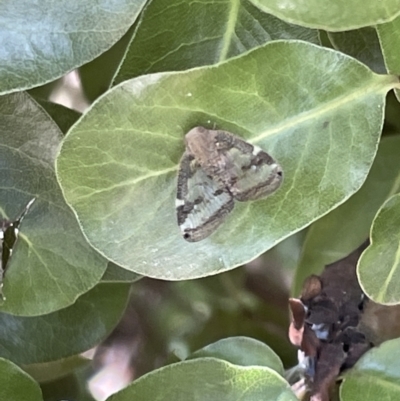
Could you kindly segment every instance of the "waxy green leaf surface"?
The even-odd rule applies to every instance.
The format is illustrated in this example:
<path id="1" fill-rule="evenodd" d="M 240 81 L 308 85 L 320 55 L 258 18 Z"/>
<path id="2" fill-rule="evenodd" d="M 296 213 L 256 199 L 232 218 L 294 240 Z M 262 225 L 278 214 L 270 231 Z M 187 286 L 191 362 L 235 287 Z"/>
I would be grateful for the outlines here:
<path id="1" fill-rule="evenodd" d="M 210 344 L 195 352 L 190 357 L 190 359 L 197 358 L 211 357 L 221 359 L 236 365 L 245 366 L 263 366 L 268 367 L 283 375 L 283 367 L 282 362 L 273 350 L 265 344 L 260 341 L 247 337 L 241 337 L 237 336 L 223 339 L 211 344 Z"/>
<path id="2" fill-rule="evenodd" d="M 73 213 L 65 202 L 55 177 L 54 166 L 54 158 L 63 136 L 57 126 L 33 99 L 24 92 L 0 97 L 0 168 L 0 212 L 2 217 L 12 220 L 18 217 L 32 197 L 36 199 L 21 224 L 19 238 L 14 247 L 14 251 L 6 271 L 3 290 L 6 300 L 0 304 L 0 311 L 18 315 L 38 315 L 52 312 L 70 305 L 81 295 L 96 285 L 101 278 L 107 266 L 107 261 L 94 251 L 87 243 L 80 230 Z"/>
<path id="3" fill-rule="evenodd" d="M 377 26 L 377 31 L 380 41 L 382 47 L 382 51 L 388 71 L 393 74 L 400 74 L 400 55 L 398 51 L 398 44 L 400 40 L 400 16 L 393 20 L 393 21 Z"/>
<path id="4" fill-rule="evenodd" d="M 141 276 L 131 271 L 122 268 L 110 262 L 108 265 L 106 270 L 101 280 L 103 282 L 136 282 L 134 281 L 140 280 Z"/>
<path id="5" fill-rule="evenodd" d="M 53 361 L 83 352 L 95 346 L 108 335 L 118 322 L 126 306 L 129 289 L 129 285 L 104 283 L 99 285 L 78 299 L 75 304 L 59 311 L 42 316 L 28 317 L 13 316 L 5 313 L 0 313 L 0 356 L 7 358 L 18 364 L 29 364 Z"/>
<path id="6" fill-rule="evenodd" d="M 168 73 L 143 76 L 119 85 L 98 100 L 66 136 L 57 160 L 58 177 L 66 199 L 76 213 L 84 233 L 92 245 L 108 258 L 120 266 L 144 275 L 171 280 L 189 279 L 219 273 L 249 261 L 342 203 L 360 188 L 366 177 L 375 156 L 382 126 L 386 92 L 397 84 L 397 78 L 373 74 L 367 67 L 340 53 L 302 42 L 277 41 L 214 67 L 205 67 L 179 73 Z M 238 202 L 227 220 L 213 235 L 197 243 L 188 243 L 181 238 L 174 208 L 178 163 L 184 152 L 184 134 L 196 125 L 225 129 L 261 147 L 273 156 L 283 167 L 284 181 L 279 190 L 267 199 L 254 202 Z"/>
<path id="7" fill-rule="evenodd" d="M 329 38 L 334 48 L 355 58 L 365 64 L 376 73 L 385 74 L 387 73 L 385 66 L 380 43 L 378 37 L 376 30 L 373 26 L 350 31 L 333 33 L 334 32 L 328 33 Z"/>
<path id="8" fill-rule="evenodd" d="M 386 67 L 388 72 L 395 75 L 400 75 L 400 54 L 398 50 L 398 46 L 400 41 L 400 16 L 391 21 L 377 26 L 377 31 L 379 38 Z M 396 93 L 397 98 L 400 102 L 400 94 L 397 88 Z"/>
<path id="9" fill-rule="evenodd" d="M 201 2 L 194 2 L 190 0 L 152 0 L 144 11 L 120 69 L 115 79 L 117 83 L 143 74 L 167 71 L 178 71 L 200 66 L 214 64 L 238 55 L 272 40 L 285 39 L 298 39 L 319 44 L 318 31 L 290 24 L 263 12 L 246 0 L 225 0 Z"/>
<path id="10" fill-rule="evenodd" d="M 382 206 L 374 220 L 371 232 L 371 245 L 365 250 L 360 259 L 358 265 L 358 274 L 361 286 L 368 297 L 378 303 L 387 304 L 400 304 L 400 197 L 400 193 L 392 197 Z"/>
<path id="11" fill-rule="evenodd" d="M 386 199 L 400 190 L 400 168 L 399 164 L 400 136 L 384 137 L 380 142 L 378 152 L 366 181 L 358 192 L 342 205 L 317 221 L 308 229 L 301 256 L 296 272 L 293 288 L 293 296 L 299 296 L 304 281 L 310 274 L 320 274 L 325 265 L 332 263 L 346 256 L 366 240 L 369 235 L 372 222 L 377 212 Z"/>
<path id="12" fill-rule="evenodd" d="M 262 10 L 289 22 L 303 26 L 322 29 L 329 31 L 346 31 L 357 28 L 379 24 L 385 22 L 390 21 L 400 14 L 400 0 L 383 0 L 379 1 L 371 0 L 366 0 L 361 2 L 358 0 L 251 0 L 251 2 Z"/>
<path id="13" fill-rule="evenodd" d="M 14 400 L 23 401 L 43 401 L 42 394 L 38 383 L 33 380 L 28 374 L 8 360 L 0 358 L 0 399 L 14 401 Z"/>
<path id="14" fill-rule="evenodd" d="M 34 87 L 56 79 L 77 67 L 93 59 L 109 48 L 118 41 L 134 22 L 146 1 L 142 0 L 117 0 L 102 2 L 95 0 L 70 0 L 66 2 L 55 2 L 51 0 L 42 0 L 38 2 L 23 0 L 18 2 L 0 1 L 0 80 L 0 94 Z"/>
<path id="15" fill-rule="evenodd" d="M 375 400 L 398 401 L 400 394 L 400 339 L 394 339 L 386 342 L 366 353 L 346 375 L 340 389 L 340 397 L 341 401 L 371 401 Z"/>
<path id="16" fill-rule="evenodd" d="M 254 366 L 248 367 L 238 366 L 213 358 L 201 358 L 174 364 L 154 371 L 140 378 L 123 390 L 109 398 L 109 401 L 139 401 L 156 400 L 161 401 L 165 400 L 186 401 L 230 401 L 234 400 L 249 401 L 293 401 L 297 400 L 288 383 L 276 372 L 266 367 Z"/>

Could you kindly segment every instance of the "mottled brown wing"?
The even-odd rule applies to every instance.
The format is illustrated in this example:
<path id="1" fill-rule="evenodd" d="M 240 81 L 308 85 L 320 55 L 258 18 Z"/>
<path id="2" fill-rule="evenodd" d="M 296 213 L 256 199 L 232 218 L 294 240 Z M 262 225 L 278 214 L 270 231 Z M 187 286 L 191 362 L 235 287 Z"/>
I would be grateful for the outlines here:
<path id="1" fill-rule="evenodd" d="M 271 194 L 277 190 L 281 184 L 283 176 L 282 169 L 278 163 L 267 153 L 257 146 L 251 144 L 228 132 L 218 130 L 215 136 L 220 155 L 226 167 L 221 174 L 221 179 L 228 188 L 236 200 L 241 201 L 257 200 L 265 197 Z"/>
<path id="2" fill-rule="evenodd" d="M 181 160 L 178 177 L 176 207 L 178 224 L 181 230 L 183 238 L 190 242 L 194 242 L 202 240 L 212 234 L 222 223 L 234 207 L 234 201 L 232 196 L 228 190 L 208 175 L 201 167 L 199 163 L 195 160 L 194 156 L 185 152 Z"/>
<path id="3" fill-rule="evenodd" d="M 265 197 L 277 190 L 281 184 L 283 176 L 282 169 L 278 163 L 267 153 L 260 148 L 249 143 L 226 131 L 212 130 L 208 130 L 203 127 L 196 127 L 187 133 L 186 140 L 187 152 L 193 156 L 207 174 L 224 187 L 228 189 L 235 199 L 239 201 L 244 201 L 255 200 Z"/>

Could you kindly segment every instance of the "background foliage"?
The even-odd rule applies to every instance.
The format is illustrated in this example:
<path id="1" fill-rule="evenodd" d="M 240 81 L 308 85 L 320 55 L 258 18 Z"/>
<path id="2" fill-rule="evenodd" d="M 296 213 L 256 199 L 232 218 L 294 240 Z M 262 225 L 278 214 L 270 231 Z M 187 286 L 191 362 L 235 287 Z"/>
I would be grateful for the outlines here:
<path id="1" fill-rule="evenodd" d="M 126 381 L 138 379 L 109 399 L 195 399 L 296 400 L 282 370 L 296 365 L 295 351 L 287 340 L 289 292 L 298 296 L 304 278 L 350 253 L 371 233 L 372 243 L 358 263 L 359 280 L 366 294 L 380 304 L 400 304 L 399 243 L 400 124 L 398 98 L 400 66 L 400 1 L 314 0 L 210 0 L 202 3 L 191 0 L 74 0 L 60 4 L 48 0 L 37 3 L 27 1 L 0 3 L 0 211 L 3 218 L 14 220 L 33 196 L 37 199 L 26 217 L 3 283 L 6 300 L 0 306 L 0 400 L 91 400 L 86 381 L 106 364 L 104 354 L 121 346 L 128 356 Z M 266 200 L 238 205 L 224 225 L 208 239 L 195 244 L 183 241 L 176 223 L 174 204 L 178 163 L 184 149 L 183 134 L 196 125 L 228 130 L 267 150 L 283 167 L 285 181 L 278 192 Z M 367 353 L 345 376 L 340 391 L 341 400 L 373 400 L 384 391 L 387 400 L 398 400 L 399 349 L 396 338 Z M 96 352 L 93 365 L 80 355 L 105 340 L 113 333 Z M 397 326 L 384 339 L 400 336 Z M 69 84 L 77 76 L 76 87 Z"/>

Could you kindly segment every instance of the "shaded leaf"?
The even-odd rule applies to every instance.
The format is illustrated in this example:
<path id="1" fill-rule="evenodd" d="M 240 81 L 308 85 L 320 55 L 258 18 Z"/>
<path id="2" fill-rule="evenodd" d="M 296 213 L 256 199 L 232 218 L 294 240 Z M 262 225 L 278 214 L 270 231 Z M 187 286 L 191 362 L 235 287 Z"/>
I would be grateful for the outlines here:
<path id="1" fill-rule="evenodd" d="M 80 384 L 75 374 L 71 374 L 49 382 L 45 382 L 39 383 L 43 394 L 44 401 L 68 401 L 72 400 L 87 401 L 97 401 L 89 394 L 85 384 Z"/>
<path id="2" fill-rule="evenodd" d="M 385 116 L 384 133 L 388 135 L 398 135 L 400 132 L 400 119 L 398 118 L 399 106 L 396 96 L 395 92 L 397 93 L 398 91 L 396 88 L 394 92 L 388 93 L 386 104 Z"/>
<path id="3" fill-rule="evenodd" d="M 51 362 L 35 364 L 27 365 L 23 367 L 24 371 L 26 372 L 38 382 L 46 382 L 55 380 L 63 377 L 73 372 L 77 369 L 89 364 L 92 361 L 79 355 L 74 355 L 74 356 Z"/>
<path id="4" fill-rule="evenodd" d="M 74 110 L 68 108 L 62 105 L 41 99 L 35 98 L 36 102 L 38 102 L 51 117 L 58 126 L 63 133 L 66 134 L 73 124 L 78 120 L 81 115 L 82 114 Z"/>
<path id="5" fill-rule="evenodd" d="M 377 31 L 382 48 L 383 55 L 388 72 L 390 73 L 400 75 L 400 56 L 397 46 L 400 40 L 400 17 L 398 17 L 392 21 L 377 26 Z"/>
<path id="6" fill-rule="evenodd" d="M 98 282 L 106 268 L 108 262 L 95 252 L 87 243 L 80 230 L 75 217 L 64 200 L 54 174 L 54 158 L 63 135 L 45 112 L 24 92 L 0 97 L 0 164 L 2 171 L 0 182 L 2 190 L 0 194 L 1 210 L 3 216 L 11 220 L 17 217 L 31 198 L 37 198 L 20 226 L 20 236 L 14 247 L 14 251 L 6 272 L 4 282 L 4 294 L 7 300 L 0 305 L 0 310 L 17 315 L 38 315 L 48 313 L 72 304 L 82 294 L 86 292 Z"/>
<path id="7" fill-rule="evenodd" d="M 277 372 L 265 367 L 246 367 L 238 366 L 212 358 L 201 358 L 170 365 L 152 372 L 135 381 L 125 389 L 110 397 L 108 401 L 125 401 L 134 399 L 136 401 L 155 399 L 159 401 L 172 399 L 176 401 L 207 400 L 229 401 L 239 399 L 243 401 L 277 401 L 296 401 L 297 399 L 291 390 L 288 384 Z"/>
<path id="8" fill-rule="evenodd" d="M 101 280 L 103 282 L 133 282 L 138 280 L 142 277 L 141 276 L 131 271 L 122 268 L 118 266 L 111 262 L 109 262 L 106 270 Z"/>
<path id="9" fill-rule="evenodd" d="M 333 33 L 333 32 L 328 33 L 330 39 L 335 49 L 339 50 L 351 56 L 364 63 L 375 72 L 378 73 L 385 74 L 386 70 L 378 36 L 375 27 L 367 27 L 350 31 Z"/>
<path id="10" fill-rule="evenodd" d="M 343 383 L 340 389 L 340 393 L 341 401 L 371 401 L 381 399 L 389 401 L 398 401 L 400 394 L 400 339 L 394 339 L 386 342 L 366 353 L 350 371 L 345 375 Z"/>
<path id="11" fill-rule="evenodd" d="M 34 87 L 53 80 L 65 74 L 75 68 L 93 59 L 109 48 L 124 35 L 135 20 L 146 1 L 142 0 L 115 0 L 111 2 L 99 2 L 95 0 L 82 1 L 76 0 L 55 3 L 51 0 L 43 0 L 37 3 L 27 0 L 16 2 L 0 2 L 0 64 L 2 68 L 0 72 L 0 92 L 4 93 Z"/>
<path id="12" fill-rule="evenodd" d="M 198 358 L 211 357 L 224 360 L 233 364 L 244 366 L 263 366 L 268 367 L 283 375 L 283 368 L 282 361 L 270 347 L 260 341 L 246 337 L 233 337 L 220 340 L 212 344 L 206 346 L 192 354 L 189 359 Z"/>
<path id="13" fill-rule="evenodd" d="M 119 320 L 125 308 L 129 289 L 129 284 L 115 284 L 107 283 L 99 285 L 78 299 L 75 304 L 64 309 L 47 315 L 35 317 L 19 317 L 0 313 L 0 355 L 19 364 L 29 364 L 53 361 L 83 352 L 96 345 L 109 334 Z"/>
<path id="14" fill-rule="evenodd" d="M 41 391 L 39 385 L 27 374 L 17 366 L 5 359 L 0 358 L 0 400 L 7 400 L 30 401 L 41 401 L 43 400 Z"/>
<path id="15" fill-rule="evenodd" d="M 127 51 L 128 46 L 136 29 L 138 18 L 124 36 L 108 50 L 92 61 L 84 65 L 79 68 L 79 77 L 80 77 L 84 93 L 90 104 L 112 86 L 112 82 L 117 71 Z M 159 23 L 162 22 L 160 18 Z"/>
<path id="16" fill-rule="evenodd" d="M 265 12 L 270 13 L 288 22 L 308 27 L 322 29 L 329 31 L 345 31 L 367 26 L 374 25 L 389 21 L 393 19 L 400 14 L 400 0 L 369 1 L 361 3 L 357 0 L 309 0 L 305 1 L 293 0 L 249 0 L 255 5 Z"/>
<path id="17" fill-rule="evenodd" d="M 197 2 L 190 0 L 152 0 L 144 10 L 137 29 L 123 63 L 115 79 L 116 83 L 147 73 L 183 70 L 191 68 L 220 62 L 266 43 L 272 40 L 283 39 L 300 39 L 318 44 L 318 31 L 289 24 L 271 15 L 265 14 L 251 4 L 248 0 Z M 160 24 L 160 15 L 163 19 Z"/>
<path id="18" fill-rule="evenodd" d="M 371 244 L 366 250 L 361 257 L 358 266 L 358 274 L 360 282 L 364 292 L 375 302 L 389 305 L 400 303 L 400 233 L 399 229 L 400 225 L 400 193 L 390 198 L 382 207 L 379 211 L 374 220 L 371 231 Z"/>
<path id="19" fill-rule="evenodd" d="M 298 295 L 306 277 L 312 274 L 319 274 L 325 266 L 347 255 L 368 237 L 371 224 L 376 213 L 387 198 L 400 190 L 400 168 L 399 164 L 400 142 L 400 136 L 383 138 L 379 146 L 378 152 L 366 181 L 358 192 L 342 205 L 313 224 L 308 230 L 301 257 L 293 284 L 293 295 Z"/>
<path id="20" fill-rule="evenodd" d="M 390 74 L 400 75 L 400 55 L 398 49 L 398 44 L 400 41 L 400 16 L 391 21 L 377 26 L 377 31 L 379 38 L 385 63 L 387 70 Z M 396 96 L 399 101 L 400 99 L 399 90 L 396 90 Z"/>
<path id="21" fill-rule="evenodd" d="M 116 264 L 143 275 L 171 280 L 180 280 L 216 274 L 247 262 L 342 203 L 358 189 L 364 181 L 374 158 L 381 130 L 386 92 L 397 83 L 397 77 L 374 74 L 365 66 L 342 54 L 302 42 L 280 42 L 272 43 L 217 66 L 200 68 L 181 73 L 157 74 L 140 77 L 117 86 L 96 102 L 66 137 L 57 160 L 57 172 L 66 200 L 76 212 L 85 235 L 94 247 Z M 183 137 L 188 130 L 196 125 L 215 126 L 238 135 L 268 151 L 282 166 L 284 177 L 282 187 L 268 198 L 255 202 L 239 202 L 222 227 L 206 239 L 194 244 L 183 241 L 178 228 L 174 209 L 178 163 L 184 149 Z"/>

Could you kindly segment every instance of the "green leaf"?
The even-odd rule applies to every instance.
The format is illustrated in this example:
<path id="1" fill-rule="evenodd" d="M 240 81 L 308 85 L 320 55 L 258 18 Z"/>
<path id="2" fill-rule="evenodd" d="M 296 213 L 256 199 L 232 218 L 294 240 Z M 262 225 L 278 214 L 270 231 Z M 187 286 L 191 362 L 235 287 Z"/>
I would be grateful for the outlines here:
<path id="1" fill-rule="evenodd" d="M 389 305 L 400 303 L 400 233 L 399 229 L 400 225 L 400 193 L 389 199 L 381 208 L 375 218 L 372 226 L 371 235 L 371 244 L 364 252 L 360 258 L 358 265 L 358 276 L 364 292 L 373 300 L 378 303 Z"/>
<path id="2" fill-rule="evenodd" d="M 136 29 L 138 18 L 124 36 L 108 50 L 92 61 L 84 65 L 79 68 L 79 76 L 82 84 L 82 88 L 86 98 L 91 103 L 112 86 L 113 79 L 126 55 L 128 46 Z M 158 22 L 162 22 L 161 18 Z"/>
<path id="3" fill-rule="evenodd" d="M 400 339 L 394 339 L 386 342 L 366 353 L 349 372 L 345 375 L 343 384 L 340 389 L 340 395 L 341 401 L 373 401 L 377 400 L 394 401 L 399 400 L 400 394 Z"/>
<path id="4" fill-rule="evenodd" d="M 96 0 L 59 2 L 44 0 L 37 2 L 23 0 L 16 2 L 0 2 L 0 63 L 2 67 L 0 71 L 0 92 L 4 93 L 34 87 L 53 80 L 65 74 L 75 68 L 93 59 L 109 48 L 123 36 L 136 19 L 146 0 L 116 0 L 100 3 Z"/>
<path id="5" fill-rule="evenodd" d="M 399 92 L 396 88 L 395 91 L 389 93 L 386 100 L 385 121 L 385 133 L 388 135 L 398 135 L 400 132 L 400 119 L 398 118 L 399 106 L 399 102 L 395 92 Z"/>
<path id="6" fill-rule="evenodd" d="M 398 17 L 392 21 L 377 26 L 377 31 L 381 45 L 383 55 L 387 69 L 390 73 L 400 75 L 400 55 L 398 51 L 398 44 L 400 40 L 400 17 Z"/>
<path id="7" fill-rule="evenodd" d="M 361 29 L 343 32 L 332 33 L 334 32 L 328 32 L 329 37 L 335 49 L 336 49 L 357 59 L 365 64 L 375 72 L 378 73 L 385 74 L 386 70 L 378 36 L 375 27 L 367 27 Z"/>
<path id="8" fill-rule="evenodd" d="M 43 108 L 50 116 L 59 127 L 63 134 L 66 134 L 73 124 L 78 120 L 81 115 L 82 114 L 74 110 L 68 108 L 62 105 L 45 100 L 38 98 L 34 97 L 35 101 L 40 104 Z"/>
<path id="9" fill-rule="evenodd" d="M 87 350 L 96 345 L 110 333 L 121 317 L 126 305 L 130 285 L 105 283 L 100 284 L 77 300 L 75 304 L 64 309 L 47 315 L 35 317 L 18 317 L 0 312 L 0 356 L 7 358 L 18 364 L 28 364 L 48 362 L 71 356 Z"/>
<path id="10" fill-rule="evenodd" d="M 243 366 L 264 366 L 272 369 L 282 375 L 283 373 L 283 365 L 281 360 L 272 349 L 260 341 L 251 338 L 238 336 L 238 337 L 225 338 L 214 343 L 206 346 L 192 354 L 189 359 L 207 357 L 211 357 L 224 360 L 233 364 Z"/>
<path id="11" fill-rule="evenodd" d="M 369 235 L 370 227 L 377 211 L 385 200 L 400 189 L 400 169 L 399 165 L 400 143 L 400 136 L 382 138 L 376 158 L 366 181 L 358 192 L 342 205 L 313 224 L 308 230 L 301 257 L 293 284 L 293 296 L 299 296 L 305 278 L 312 274 L 319 274 L 323 269 L 325 265 L 332 263 L 346 256 L 360 245 Z"/>
<path id="12" fill-rule="evenodd" d="M 7 300 L 0 305 L 0 311 L 25 316 L 49 313 L 72 304 L 80 296 L 98 283 L 106 268 L 108 262 L 99 255 L 88 245 L 81 232 L 75 217 L 64 200 L 54 174 L 54 158 L 63 136 L 56 125 L 42 109 L 25 92 L 0 97 L 0 143 L 0 156 L 2 171 L 0 178 L 0 191 L 1 212 L 4 217 L 13 220 L 23 211 L 26 205 L 32 198 L 37 198 L 25 217 L 20 228 L 20 236 L 14 247 L 14 251 L 6 272 L 4 282 L 4 294 Z"/>
<path id="13" fill-rule="evenodd" d="M 378 1 L 372 0 L 368 0 L 361 3 L 359 0 L 309 0 L 305 1 L 295 0 L 249 0 L 256 6 L 265 12 L 270 13 L 286 21 L 303 26 L 331 31 L 345 31 L 367 26 L 374 25 L 389 21 L 393 19 L 400 14 L 400 0 L 384 0 Z"/>
<path id="14" fill-rule="evenodd" d="M 214 67 L 204 67 L 185 72 L 157 74 L 140 77 L 117 86 L 100 98 L 66 136 L 57 159 L 57 175 L 65 197 L 77 215 L 85 235 L 94 247 L 114 263 L 143 275 L 172 280 L 190 279 L 219 273 L 243 264 L 264 252 L 286 237 L 298 231 L 342 203 L 362 186 L 374 158 L 381 131 L 386 92 L 398 82 L 396 77 L 377 75 L 358 62 L 342 54 L 300 41 L 277 41 Z M 197 243 L 188 243 L 182 239 L 176 220 L 174 205 L 178 164 L 184 150 L 184 134 L 196 125 L 226 129 L 267 150 L 283 166 L 284 182 L 280 189 L 268 199 L 255 202 L 237 202 L 235 209 L 221 228 L 208 238 Z"/>
<path id="15" fill-rule="evenodd" d="M 59 360 L 51 362 L 36 364 L 34 364 L 23 366 L 24 371 L 34 378 L 37 382 L 46 382 L 51 381 L 62 378 L 69 374 L 73 373 L 76 369 L 81 368 L 87 365 L 92 362 L 90 360 L 79 355 L 73 355 L 73 356 Z"/>
<path id="16" fill-rule="evenodd" d="M 116 265 L 111 262 L 110 261 L 105 272 L 101 280 L 103 282 L 134 282 L 142 278 L 141 277 L 141 276 L 131 271 L 122 268 Z"/>
<path id="17" fill-rule="evenodd" d="M 3 400 L 18 401 L 43 401 L 42 394 L 39 385 L 27 374 L 17 366 L 10 362 L 0 357 L 0 399 Z"/>
<path id="18" fill-rule="evenodd" d="M 377 31 L 379 38 L 386 67 L 388 72 L 395 75 L 400 75 L 400 54 L 398 50 L 398 46 L 400 39 L 400 16 L 391 21 L 377 26 Z M 400 95 L 399 90 L 396 90 L 396 97 L 400 102 Z"/>
<path id="19" fill-rule="evenodd" d="M 154 371 L 140 378 L 123 390 L 109 398 L 108 401 L 146 401 L 151 400 L 198 401 L 202 400 L 213 401 L 230 401 L 234 400 L 249 401 L 297 401 L 287 382 L 276 372 L 266 367 L 242 367 L 211 358 L 202 358 L 174 364 Z"/>
<path id="20" fill-rule="evenodd" d="M 145 9 L 124 61 L 115 79 L 116 83 L 147 73 L 155 72 L 184 70 L 194 67 L 216 63 L 240 54 L 255 47 L 260 46 L 272 40 L 283 39 L 300 39 L 318 44 L 318 31 L 289 24 L 271 15 L 265 14 L 251 4 L 248 0 L 196 2 L 189 0 L 153 0 Z"/>

